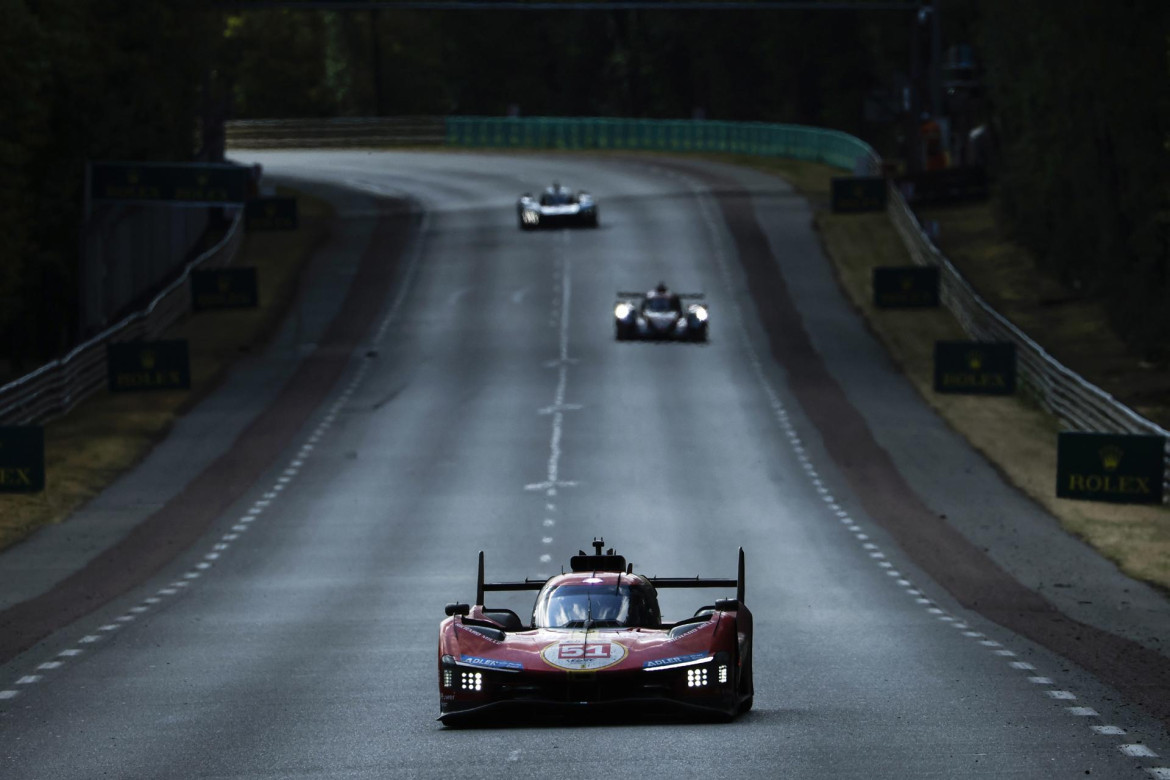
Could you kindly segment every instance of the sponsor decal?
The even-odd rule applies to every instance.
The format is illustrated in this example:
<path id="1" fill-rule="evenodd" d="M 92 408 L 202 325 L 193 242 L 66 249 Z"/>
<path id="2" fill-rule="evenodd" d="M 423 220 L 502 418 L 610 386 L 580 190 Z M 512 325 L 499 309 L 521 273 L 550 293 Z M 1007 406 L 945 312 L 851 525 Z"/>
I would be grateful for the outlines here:
<path id="1" fill-rule="evenodd" d="M 1008 395 L 1014 393 L 1016 381 L 1016 346 L 1009 342 L 982 342 L 956 341 L 952 342 L 936 342 L 934 353 L 934 390 L 940 393 L 993 395 Z"/>
<path id="2" fill-rule="evenodd" d="M 647 661 L 643 663 L 643 669 L 652 669 L 660 667 L 685 663 L 705 658 L 707 655 L 703 653 L 691 654 Z"/>
<path id="3" fill-rule="evenodd" d="M 1162 503 L 1165 439 L 1159 436 L 1063 432 L 1058 437 L 1057 497 L 1120 503 Z"/>
<path id="4" fill-rule="evenodd" d="M 45 483 L 44 444 L 43 428 L 36 426 L 2 426 L 0 430 L 0 493 L 33 493 L 43 491 Z"/>
<path id="5" fill-rule="evenodd" d="M 556 642 L 547 646 L 541 652 L 542 659 L 551 666 L 570 671 L 591 671 L 612 666 L 622 661 L 628 653 L 627 649 L 619 643 L 605 640 L 590 641 L 578 640 Z"/>
<path id="6" fill-rule="evenodd" d="M 477 640 L 489 642 L 493 644 L 500 645 L 504 643 L 478 630 L 472 626 L 467 626 L 457 622 L 453 624 L 456 630 L 464 631 L 475 635 Z"/>
<path id="7" fill-rule="evenodd" d="M 523 669 L 523 665 L 517 662 L 464 655 L 462 655 L 460 659 L 462 663 L 475 666 L 487 668 L 502 669 L 519 670 Z"/>

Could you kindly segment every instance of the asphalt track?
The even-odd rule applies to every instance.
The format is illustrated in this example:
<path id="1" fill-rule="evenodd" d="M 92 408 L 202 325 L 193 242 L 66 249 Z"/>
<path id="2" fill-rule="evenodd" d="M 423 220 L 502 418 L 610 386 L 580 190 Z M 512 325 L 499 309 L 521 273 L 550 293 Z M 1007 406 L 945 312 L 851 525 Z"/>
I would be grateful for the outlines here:
<path id="1" fill-rule="evenodd" d="M 778 180 L 725 166 L 627 158 L 337 152 L 255 154 L 267 168 L 335 200 L 342 215 L 332 243 L 315 259 L 293 317 L 266 354 L 246 364 L 147 460 L 77 518 L 0 557 L 0 777 L 424 777 L 625 773 L 682 777 L 1148 777 L 1170 765 L 1166 715 L 1165 600 L 1110 570 L 1019 497 L 923 407 L 840 299 L 800 199 Z M 733 725 L 621 722 L 447 730 L 436 724 L 435 637 L 444 602 L 473 596 L 475 552 L 486 550 L 489 578 L 546 575 L 599 534 L 649 574 L 729 576 L 738 545 L 747 549 L 748 600 L 756 616 L 756 708 Z M 713 324 L 709 346 L 615 343 L 610 319 L 614 293 L 661 281 L 709 296 Z M 601 207 L 601 229 L 522 233 L 515 227 L 514 198 L 554 178 L 593 191 Z M 665 614 L 682 615 L 715 595 L 667 593 Z M 1045 590 L 1050 575 L 1076 587 Z"/>

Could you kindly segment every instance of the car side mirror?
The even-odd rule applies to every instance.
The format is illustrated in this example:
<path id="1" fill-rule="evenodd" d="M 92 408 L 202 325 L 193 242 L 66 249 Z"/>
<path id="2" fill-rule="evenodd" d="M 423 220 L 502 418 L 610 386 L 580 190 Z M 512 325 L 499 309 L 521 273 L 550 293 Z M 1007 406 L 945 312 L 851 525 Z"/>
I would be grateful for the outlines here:
<path id="1" fill-rule="evenodd" d="M 720 599 L 715 601 L 715 607 L 716 611 L 724 612 L 733 611 L 738 611 L 739 607 L 739 603 L 737 599 Z"/>
<path id="2" fill-rule="evenodd" d="M 444 610 L 447 616 L 453 616 L 457 615 L 462 616 L 469 614 L 470 606 L 464 603 L 447 603 Z"/>

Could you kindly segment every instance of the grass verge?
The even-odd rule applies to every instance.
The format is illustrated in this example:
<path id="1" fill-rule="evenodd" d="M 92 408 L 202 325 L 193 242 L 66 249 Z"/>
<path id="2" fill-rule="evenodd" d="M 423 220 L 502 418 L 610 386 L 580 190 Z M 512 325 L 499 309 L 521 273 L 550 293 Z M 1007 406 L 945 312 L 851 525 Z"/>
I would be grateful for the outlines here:
<path id="1" fill-rule="evenodd" d="M 280 194 L 298 196 L 299 227 L 296 231 L 247 233 L 236 266 L 256 266 L 261 306 L 255 309 L 200 312 L 187 317 L 168 330 L 164 337 L 189 340 L 192 390 L 114 395 L 104 390 L 81 403 L 68 414 L 45 426 L 46 490 L 36 495 L 0 495 L 0 551 L 24 540 L 41 527 L 62 522 L 141 459 L 165 436 L 176 419 L 218 385 L 234 361 L 270 340 L 294 296 L 301 269 L 327 235 L 334 210 L 324 201 L 281 188 Z"/>
<path id="2" fill-rule="evenodd" d="M 1064 528 L 1091 545 L 1131 576 L 1170 591 L 1170 508 L 1075 501 L 1055 498 L 1058 420 L 1026 397 L 992 397 L 941 395 L 933 392 L 933 349 L 935 341 L 966 338 L 957 321 L 946 310 L 908 311 L 877 309 L 872 305 L 871 273 L 875 266 L 911 264 L 908 254 L 886 214 L 834 214 L 828 211 L 830 179 L 841 172 L 827 166 L 804 162 L 727 156 L 719 159 L 783 176 L 814 205 L 816 225 L 839 281 L 849 299 L 920 394 L 954 430 L 961 434 L 1005 476 L 1008 480 L 1059 520 Z M 1011 301 L 1034 289 L 1040 297 L 1053 295 L 1051 280 L 1041 279 L 1032 262 L 1019 256 L 1019 248 L 997 236 L 991 209 L 979 207 L 935 211 L 929 217 L 940 221 L 942 235 L 953 236 L 948 256 L 958 252 L 964 234 L 979 242 L 977 252 L 969 248 L 966 255 L 976 258 L 1013 254 L 1018 261 L 1005 265 L 1002 273 L 971 274 L 968 278 L 988 301 Z M 1048 348 L 1043 336 L 1077 338 L 1078 330 L 1053 322 L 1035 326 L 1042 331 L 1039 340 Z M 1113 353 L 1099 356 L 1082 355 L 1080 365 L 1108 364 Z M 1080 343 L 1081 351 L 1100 341 L 1103 350 L 1114 350 L 1115 341 L 1103 338 L 1088 344 Z M 1033 318 L 1043 317 L 1043 304 L 1029 308 Z M 1066 313 L 1050 307 L 1052 318 L 1063 318 Z M 1092 373 L 1085 377 L 1098 383 Z"/>

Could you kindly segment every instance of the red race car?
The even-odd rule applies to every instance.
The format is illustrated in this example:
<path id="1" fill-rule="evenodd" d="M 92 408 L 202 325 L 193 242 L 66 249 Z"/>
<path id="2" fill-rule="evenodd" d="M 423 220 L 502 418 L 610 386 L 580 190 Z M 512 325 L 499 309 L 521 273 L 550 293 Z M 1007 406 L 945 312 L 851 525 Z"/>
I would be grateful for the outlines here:
<path id="1" fill-rule="evenodd" d="M 484 583 L 484 552 L 480 551 L 476 604 L 449 603 L 440 629 L 438 653 L 441 722 L 454 726 L 503 712 L 524 716 L 551 710 L 568 713 L 612 707 L 620 713 L 635 710 L 689 713 L 729 720 L 752 707 L 752 615 L 744 603 L 744 553 L 740 547 L 736 579 L 642 577 L 612 548 L 603 553 L 604 540 L 594 539 L 595 553 L 572 556 L 569 571 L 544 580 Z M 699 608 L 693 616 L 676 622 L 662 621 L 656 591 L 665 588 L 736 588 L 736 595 Z M 539 590 L 530 622 L 527 626 L 512 610 L 485 607 L 484 592 Z"/>

